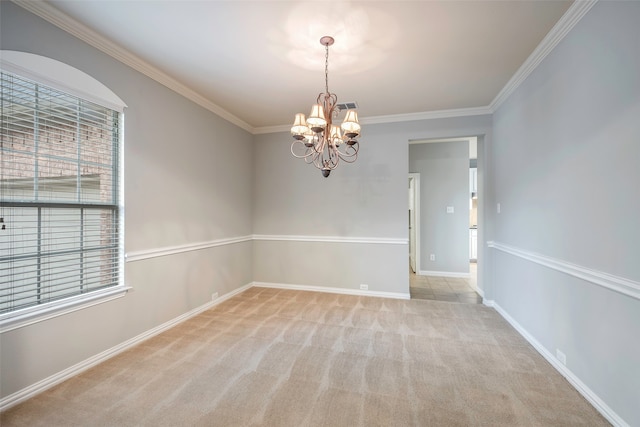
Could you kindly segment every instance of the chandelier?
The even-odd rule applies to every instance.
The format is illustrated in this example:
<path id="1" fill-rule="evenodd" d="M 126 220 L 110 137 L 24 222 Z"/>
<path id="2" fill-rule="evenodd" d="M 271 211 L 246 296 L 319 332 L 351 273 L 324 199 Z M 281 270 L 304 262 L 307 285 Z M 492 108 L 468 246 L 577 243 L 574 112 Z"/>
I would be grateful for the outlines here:
<path id="1" fill-rule="evenodd" d="M 295 157 L 304 159 L 307 164 L 311 163 L 317 168 L 321 170 L 324 177 L 328 177 L 331 171 L 337 167 L 340 160 L 350 163 L 356 162 L 359 146 L 358 139 L 361 127 L 358 122 L 357 111 L 353 109 L 347 109 L 343 123 L 339 126 L 333 124 L 333 119 L 337 118 L 341 110 L 337 103 L 337 95 L 329 92 L 328 85 L 328 65 L 329 47 L 335 42 L 331 36 L 325 36 L 320 39 L 320 43 L 325 47 L 325 92 L 319 94 L 308 118 L 303 113 L 296 113 L 291 131 L 294 141 L 291 146 L 291 152 Z"/>

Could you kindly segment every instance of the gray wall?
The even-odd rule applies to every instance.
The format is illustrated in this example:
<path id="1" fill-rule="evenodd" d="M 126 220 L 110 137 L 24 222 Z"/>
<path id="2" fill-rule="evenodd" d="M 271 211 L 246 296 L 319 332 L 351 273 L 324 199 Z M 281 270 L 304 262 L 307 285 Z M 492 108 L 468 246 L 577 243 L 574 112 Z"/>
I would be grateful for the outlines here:
<path id="1" fill-rule="evenodd" d="M 161 85 L 9 2 L 2 1 L 1 8 L 0 36 L 2 49 L 30 52 L 62 61 L 91 75 L 115 92 L 128 106 L 125 112 L 125 252 L 141 251 L 248 235 L 252 232 L 253 147 L 251 135 Z M 209 302 L 213 292 L 224 294 L 252 282 L 252 244 L 248 242 L 127 263 L 125 271 L 126 284 L 134 288 L 125 297 L 12 331 L 0 334 L 0 383 L 1 397 L 7 396 Z"/>
<path id="2" fill-rule="evenodd" d="M 345 238 L 406 240 L 406 207 L 408 202 L 406 191 L 406 162 L 408 146 L 406 142 L 392 145 L 369 127 L 362 138 L 359 159 L 353 164 L 341 163 L 327 179 L 313 166 L 293 157 L 289 152 L 292 139 L 289 132 L 256 136 L 255 155 L 255 194 L 254 233 L 259 235 L 332 237 Z M 256 281 L 271 283 L 339 287 L 357 290 L 360 284 L 367 284 L 370 291 L 408 293 L 408 244 L 386 243 L 363 244 L 359 243 L 292 241 L 257 241 L 254 247 L 254 272 Z"/>
<path id="3" fill-rule="evenodd" d="M 465 141 L 451 142 L 413 144 L 409 145 L 409 172 L 420 173 L 420 266 L 421 274 L 453 273 L 460 274 L 469 274 L 469 143 Z M 454 213 L 447 213 L 447 207 L 454 207 Z M 435 261 L 430 261 L 430 254 L 435 254 Z"/>
<path id="4" fill-rule="evenodd" d="M 360 284 L 368 284 L 371 291 L 409 294 L 408 253 L 408 201 L 407 182 L 409 170 L 409 140 L 491 134 L 491 116 L 474 116 L 448 119 L 439 119 L 383 124 L 364 124 L 359 158 L 355 164 L 341 164 L 326 180 L 316 168 L 290 156 L 291 136 L 287 133 L 255 135 L 254 233 L 260 235 L 291 236 L 301 237 L 301 241 L 255 241 L 254 246 L 254 281 L 281 284 L 338 287 L 357 290 Z M 304 236 L 371 239 L 391 239 L 404 240 L 407 244 L 371 243 L 356 243 L 305 241 Z M 468 175 L 464 175 L 465 185 L 468 186 Z M 468 147 L 466 168 L 468 173 Z M 468 222 L 468 200 L 466 208 Z"/>
<path id="5" fill-rule="evenodd" d="M 501 203 L 502 213 L 497 215 L 492 204 L 495 232 L 492 238 L 497 242 L 593 270 L 633 281 L 637 288 L 640 280 L 640 133 L 640 2 L 598 2 L 493 116 L 494 141 L 491 150 L 493 203 Z M 640 325 L 640 291 L 633 297 L 619 293 L 587 280 L 573 277 L 511 254 L 492 250 L 492 299 L 554 356 L 558 348 L 567 355 L 567 368 L 629 425 L 640 425 L 640 341 L 637 336 Z"/>
<path id="6" fill-rule="evenodd" d="M 408 293 L 408 244 L 385 243 L 387 238 L 396 242 L 408 239 L 407 207 L 408 139 L 490 134 L 491 116 L 481 116 L 365 126 L 361 155 L 356 164 L 340 166 L 327 181 L 318 171 L 289 155 L 290 137 L 288 133 L 252 136 L 152 80 L 11 3 L 1 2 L 1 48 L 38 54 L 59 60 L 86 72 L 113 90 L 129 106 L 125 113 L 125 251 L 131 253 L 256 234 L 373 239 L 379 243 L 258 241 L 241 243 L 126 263 L 125 279 L 133 289 L 124 297 L 0 335 L 1 398 L 9 396 L 207 303 L 215 291 L 223 295 L 253 281 L 352 288 L 366 282 L 372 291 Z"/>

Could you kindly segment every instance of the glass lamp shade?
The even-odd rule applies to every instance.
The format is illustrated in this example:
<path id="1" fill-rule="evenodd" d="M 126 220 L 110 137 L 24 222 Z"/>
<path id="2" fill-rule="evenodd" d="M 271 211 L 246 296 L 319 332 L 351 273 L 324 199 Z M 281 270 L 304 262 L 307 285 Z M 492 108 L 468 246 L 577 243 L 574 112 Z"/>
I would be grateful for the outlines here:
<path id="1" fill-rule="evenodd" d="M 324 110 L 323 106 L 319 104 L 315 104 L 312 108 L 311 114 L 309 116 L 307 120 L 307 125 L 315 132 L 319 132 L 323 130 L 327 123 L 325 117 Z"/>
<path id="2" fill-rule="evenodd" d="M 337 125 L 331 125 L 330 138 L 334 145 L 339 146 L 342 142 L 342 137 L 340 129 Z"/>
<path id="3" fill-rule="evenodd" d="M 312 131 L 308 128 L 303 136 L 303 143 L 304 143 L 306 147 L 313 147 L 315 144 L 317 137 L 317 135 Z"/>
<path id="4" fill-rule="evenodd" d="M 358 122 L 357 111 L 352 109 L 348 110 L 345 118 L 341 126 L 342 129 L 347 137 L 352 138 L 359 136 L 361 128 Z"/>
<path id="5" fill-rule="evenodd" d="M 305 119 L 305 115 L 301 113 L 297 113 L 294 120 L 294 123 L 291 129 L 291 133 L 295 139 L 301 140 L 304 139 L 304 134 L 308 132 L 309 130 Z"/>

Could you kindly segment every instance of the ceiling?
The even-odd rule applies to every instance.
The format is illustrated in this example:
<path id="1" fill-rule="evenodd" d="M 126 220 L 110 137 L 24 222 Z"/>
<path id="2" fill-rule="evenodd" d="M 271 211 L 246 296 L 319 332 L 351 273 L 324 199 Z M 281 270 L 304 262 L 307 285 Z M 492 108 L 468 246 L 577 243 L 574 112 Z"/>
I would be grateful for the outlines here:
<path id="1" fill-rule="evenodd" d="M 324 90 L 324 47 L 319 42 L 320 36 L 331 35 L 336 39 L 329 52 L 329 89 L 338 95 L 338 102 L 358 102 L 360 119 L 378 119 L 445 110 L 488 107 L 569 7 L 572 1 L 535 0 L 485 1 L 315 1 L 179 1 L 55 0 L 47 3 L 74 20 L 65 19 L 82 32 L 96 33 L 140 59 L 156 73 L 191 90 L 243 127 L 255 131 L 290 124 L 296 112 L 308 113 L 318 94 Z M 89 28 L 77 26 L 74 19 Z"/>

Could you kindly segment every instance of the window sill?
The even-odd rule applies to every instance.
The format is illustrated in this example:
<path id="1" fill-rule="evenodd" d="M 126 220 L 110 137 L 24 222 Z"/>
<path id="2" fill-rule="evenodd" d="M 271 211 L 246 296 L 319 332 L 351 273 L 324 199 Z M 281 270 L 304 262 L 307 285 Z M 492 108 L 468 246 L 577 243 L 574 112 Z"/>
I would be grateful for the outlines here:
<path id="1" fill-rule="evenodd" d="M 21 310 L 4 314 L 0 316 L 0 334 L 66 314 L 116 299 L 124 296 L 132 287 L 120 286 L 114 287 L 77 296 L 39 306 L 31 307 Z"/>

